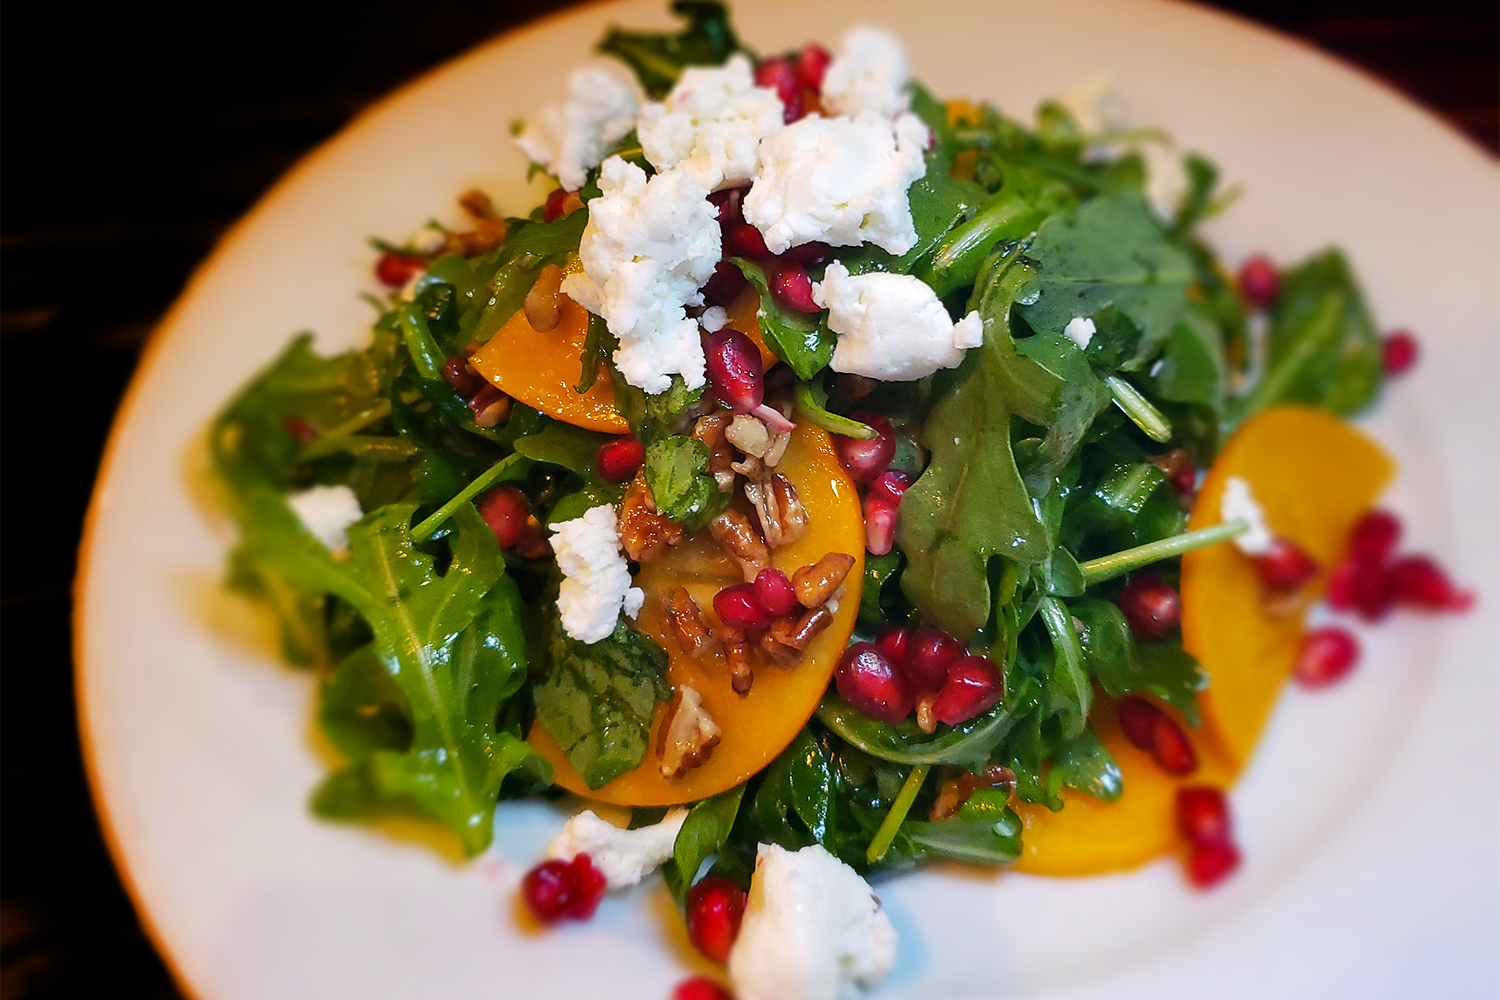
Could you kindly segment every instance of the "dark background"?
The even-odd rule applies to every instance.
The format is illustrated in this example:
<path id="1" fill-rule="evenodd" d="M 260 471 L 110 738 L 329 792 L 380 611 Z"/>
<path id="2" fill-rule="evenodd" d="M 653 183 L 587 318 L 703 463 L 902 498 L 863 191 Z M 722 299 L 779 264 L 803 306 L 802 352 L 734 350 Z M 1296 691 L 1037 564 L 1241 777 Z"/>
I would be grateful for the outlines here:
<path id="1" fill-rule="evenodd" d="M 50 3 L 51 14 L 9 3 L 0 22 L 0 165 L 0 448 L 5 486 L 0 515 L 0 1000 L 85 995 L 172 998 L 180 995 L 143 932 L 106 854 L 83 775 L 72 698 L 70 591 L 81 524 L 110 421 L 146 338 L 222 233 L 295 161 L 385 92 L 494 34 L 568 5 L 564 0 L 478 4 L 441 0 L 334 5 L 310 1 L 209 7 L 172 15 L 122 3 L 97 11 Z M 1420 5 L 1392 0 L 1225 0 L 1212 4 L 1281 29 L 1366 69 L 1437 113 L 1491 152 L 1500 152 L 1500 3 L 1432 0 Z"/>

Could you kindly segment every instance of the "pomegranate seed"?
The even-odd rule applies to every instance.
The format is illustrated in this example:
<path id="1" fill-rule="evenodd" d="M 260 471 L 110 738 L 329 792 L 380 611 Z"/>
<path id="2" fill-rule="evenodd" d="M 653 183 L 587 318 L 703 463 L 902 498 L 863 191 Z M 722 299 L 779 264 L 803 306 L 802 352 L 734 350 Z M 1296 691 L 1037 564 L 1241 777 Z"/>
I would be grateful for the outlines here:
<path id="1" fill-rule="evenodd" d="M 1418 343 L 1412 334 L 1404 330 L 1398 330 L 1385 337 L 1382 342 L 1382 367 L 1387 376 L 1395 376 L 1403 374 L 1413 367 L 1418 358 Z"/>
<path id="2" fill-rule="evenodd" d="M 628 434 L 604 443 L 598 450 L 595 465 L 598 472 L 605 480 L 612 482 L 623 482 L 632 478 L 644 462 L 644 448 L 640 441 Z"/>
<path id="3" fill-rule="evenodd" d="M 512 549 L 526 537 L 531 512 L 526 496 L 514 485 L 502 484 L 491 489 L 478 504 L 478 512 L 494 532 L 502 550 Z"/>
<path id="4" fill-rule="evenodd" d="M 713 601 L 714 609 L 724 626 L 743 630 L 768 628 L 776 617 L 757 600 L 754 583 L 743 583 L 724 588 L 715 595 Z"/>
<path id="5" fill-rule="evenodd" d="M 1160 708 L 1143 698 L 1135 696 L 1127 696 L 1119 701 L 1116 706 L 1117 717 L 1122 731 L 1128 740 L 1139 749 L 1150 751 L 1153 744 L 1153 733 L 1157 718 L 1164 714 Z"/>
<path id="6" fill-rule="evenodd" d="M 708 977 L 700 976 L 682 982 L 673 991 L 672 1000 L 735 1000 L 732 993 Z"/>
<path id="7" fill-rule="evenodd" d="M 886 471 L 895 454 L 895 436 L 892 426 L 886 417 L 867 411 L 857 411 L 849 415 L 851 419 L 861 422 L 875 430 L 878 436 L 869 440 L 833 435 L 833 443 L 841 463 L 857 483 L 871 483 Z"/>
<path id="8" fill-rule="evenodd" d="M 788 614 L 800 607 L 794 586 L 784 572 L 774 568 L 768 568 L 760 571 L 752 585 L 755 600 L 773 616 L 778 617 Z"/>
<path id="9" fill-rule="evenodd" d="M 867 498 L 864 504 L 864 514 L 866 533 L 867 550 L 874 555 L 884 555 L 889 553 L 894 545 L 894 533 L 898 514 L 897 507 L 877 498 Z"/>
<path id="10" fill-rule="evenodd" d="M 784 124 L 790 124 L 802 117 L 801 85 L 796 70 L 788 59 L 782 58 L 772 58 L 764 61 L 756 68 L 755 81 L 757 86 L 774 89 L 784 106 Z"/>
<path id="11" fill-rule="evenodd" d="M 779 255 L 777 259 L 805 266 L 812 266 L 823 262 L 832 254 L 832 248 L 825 242 L 813 241 L 789 248 L 783 254 Z"/>
<path id="12" fill-rule="evenodd" d="M 1262 583 L 1273 590 L 1294 591 L 1314 579 L 1319 571 L 1319 565 L 1302 549 L 1280 537 L 1274 539 L 1269 550 L 1254 559 Z"/>
<path id="13" fill-rule="evenodd" d="M 1458 590 L 1441 567 L 1427 556 L 1415 555 L 1396 560 L 1390 567 L 1388 575 L 1394 600 L 1406 606 L 1422 610 L 1437 611 L 1466 611 L 1474 602 L 1473 592 Z"/>
<path id="14" fill-rule="evenodd" d="M 383 284 L 395 288 L 403 287 L 414 275 L 426 268 L 426 262 L 422 258 L 394 252 L 385 252 L 378 260 L 375 271 L 377 277 Z"/>
<path id="15" fill-rule="evenodd" d="M 709 875 L 690 888 L 686 898 L 686 917 L 690 940 L 701 953 L 713 960 L 722 963 L 727 962 L 730 950 L 738 934 L 746 901 L 746 893 L 738 885 L 725 878 Z"/>
<path id="16" fill-rule="evenodd" d="M 1353 580 L 1355 573 L 1359 571 L 1361 563 L 1352 559 L 1345 559 L 1335 565 L 1329 576 L 1326 594 L 1326 598 L 1331 608 L 1336 611 L 1346 613 L 1353 610 Z"/>
<path id="17" fill-rule="evenodd" d="M 1184 732 L 1168 714 L 1162 712 L 1153 724 L 1151 751 L 1153 759 L 1161 769 L 1169 774 L 1180 776 L 1192 773 L 1197 767 L 1196 753 Z"/>
<path id="18" fill-rule="evenodd" d="M 912 710 L 913 700 L 901 678 L 883 652 L 874 644 L 864 642 L 853 645 L 846 649 L 835 672 L 835 683 L 840 696 L 863 714 L 878 721 L 893 723 L 905 718 Z"/>
<path id="19" fill-rule="evenodd" d="M 1176 492 L 1180 495 L 1190 495 L 1195 491 L 1197 480 L 1197 469 L 1189 453 L 1184 448 L 1175 448 L 1152 460 L 1152 464 L 1163 471 Z"/>
<path id="20" fill-rule="evenodd" d="M 741 257 L 753 259 L 763 259 L 771 256 L 762 234 L 755 226 L 745 223 L 725 227 L 722 242 L 722 253 L 724 257 Z"/>
<path id="21" fill-rule="evenodd" d="M 299 418 L 293 417 L 287 417 L 282 420 L 282 426 L 298 444 L 307 444 L 319 436 L 318 430 Z"/>
<path id="22" fill-rule="evenodd" d="M 499 421 L 499 417 L 508 411 L 509 403 L 505 402 L 507 398 L 499 389 L 486 382 L 467 402 L 478 426 L 489 427 L 495 426 Z M 495 408 L 504 402 L 504 408 L 498 414 Z"/>
<path id="23" fill-rule="evenodd" d="M 1240 855 L 1238 849 L 1230 843 L 1192 849 L 1187 866 L 1187 877 L 1196 887 L 1206 889 L 1217 884 L 1237 869 L 1240 863 Z"/>
<path id="24" fill-rule="evenodd" d="M 1278 272 L 1273 262 L 1264 255 L 1255 255 L 1246 260 L 1242 266 L 1239 275 L 1240 290 L 1243 297 L 1252 308 L 1263 309 L 1269 308 L 1278 298 L 1280 289 Z"/>
<path id="25" fill-rule="evenodd" d="M 1371 562 L 1351 561 L 1347 583 L 1347 600 L 1354 610 L 1367 621 L 1377 621 L 1383 619 L 1393 607 L 1396 598 L 1393 578 L 1386 566 Z"/>
<path id="26" fill-rule="evenodd" d="M 974 718 L 998 702 L 1003 693 L 1000 675 L 994 664 L 986 658 L 967 654 L 952 665 L 932 707 L 932 714 L 938 721 L 948 725 L 956 725 Z"/>
<path id="27" fill-rule="evenodd" d="M 929 628 L 919 628 L 911 633 L 906 646 L 906 654 L 903 664 L 903 673 L 910 689 L 917 695 L 940 691 L 948 679 L 950 666 L 966 652 L 962 644 L 956 639 L 937 629 Z"/>
<path id="28" fill-rule="evenodd" d="M 902 626 L 891 626 L 884 630 L 876 640 L 876 644 L 891 662 L 899 667 L 904 663 L 910 640 L 912 630 Z"/>
<path id="29" fill-rule="evenodd" d="M 1372 510 L 1365 513 L 1356 524 L 1349 541 L 1349 554 L 1352 559 L 1366 562 L 1381 563 L 1393 555 L 1402 533 L 1402 525 L 1398 518 L 1390 512 L 1381 510 Z"/>
<path id="30" fill-rule="evenodd" d="M 879 475 L 869 487 L 868 497 L 882 500 L 893 506 L 898 506 L 905 492 L 913 482 L 913 478 L 906 473 L 896 470 L 887 470 Z"/>
<path id="31" fill-rule="evenodd" d="M 1346 630 L 1336 627 L 1326 627 L 1310 631 L 1304 638 L 1299 651 L 1293 676 L 1297 683 L 1306 688 L 1321 688 L 1339 681 L 1351 671 L 1357 662 L 1360 651 L 1356 639 Z"/>
<path id="32" fill-rule="evenodd" d="M 716 264 L 714 274 L 701 289 L 706 305 L 711 306 L 717 305 L 726 307 L 732 304 L 749 284 L 737 265 L 723 259 Z"/>
<path id="33" fill-rule="evenodd" d="M 711 193 L 707 197 L 717 210 L 719 224 L 723 227 L 743 224 L 742 204 L 746 188 L 729 188 Z"/>
<path id="34" fill-rule="evenodd" d="M 777 434 L 789 434 L 796 428 L 796 424 L 789 419 L 778 409 L 767 404 L 762 404 L 751 409 L 749 413 L 767 424 Z"/>
<path id="35" fill-rule="evenodd" d="M 548 860 L 531 869 L 524 877 L 522 883 L 523 897 L 532 911 L 542 922 L 550 924 L 566 918 L 585 920 L 592 916 L 607 887 L 606 877 L 595 868 L 587 854 L 578 854 L 572 861 Z"/>
<path id="36" fill-rule="evenodd" d="M 718 399 L 739 413 L 749 412 L 762 404 L 764 388 L 762 360 L 759 350 L 746 334 L 728 327 L 704 336 L 704 346 L 708 381 Z"/>
<path id="37" fill-rule="evenodd" d="M 550 223 L 563 216 L 568 197 L 571 192 L 559 186 L 549 193 L 544 203 L 543 216 L 545 222 Z"/>
<path id="38" fill-rule="evenodd" d="M 811 278 L 805 268 L 795 264 L 787 264 L 769 270 L 768 277 L 769 286 L 774 300 L 784 308 L 803 313 L 817 313 L 821 309 L 813 299 Z"/>
<path id="39" fill-rule="evenodd" d="M 1177 591 L 1157 576 L 1150 574 L 1133 576 L 1119 595 L 1118 604 L 1134 632 L 1139 635 L 1157 638 L 1163 637 L 1179 625 L 1181 614 L 1181 598 Z"/>
<path id="40" fill-rule="evenodd" d="M 797 61 L 797 73 L 802 84 L 816 93 L 820 93 L 824 76 L 832 58 L 828 50 L 815 43 L 808 43 L 802 48 Z"/>
<path id="41" fill-rule="evenodd" d="M 448 358 L 443 369 L 443 376 L 453 389 L 466 399 L 473 397 L 489 384 L 485 379 L 469 369 L 466 358 L 461 355 L 453 355 Z"/>
<path id="42" fill-rule="evenodd" d="M 1176 800 L 1176 819 L 1179 830 L 1191 846 L 1200 848 L 1232 844 L 1232 829 L 1227 800 L 1221 789 L 1209 786 L 1184 786 L 1178 789 Z"/>

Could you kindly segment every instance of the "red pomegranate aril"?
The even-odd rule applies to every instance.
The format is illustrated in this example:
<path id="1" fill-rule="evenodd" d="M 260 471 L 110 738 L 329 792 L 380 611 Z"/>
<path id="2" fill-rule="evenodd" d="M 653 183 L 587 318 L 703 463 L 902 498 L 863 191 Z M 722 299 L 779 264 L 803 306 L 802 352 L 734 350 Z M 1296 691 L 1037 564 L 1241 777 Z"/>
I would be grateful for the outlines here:
<path id="1" fill-rule="evenodd" d="M 502 550 L 514 548 L 526 535 L 530 508 L 525 494 L 515 486 L 504 484 L 492 488 L 479 502 L 477 511 L 494 532 Z"/>
<path id="2" fill-rule="evenodd" d="M 889 626 L 877 637 L 876 644 L 891 663 L 899 668 L 903 665 L 909 647 L 912 630 L 904 626 Z"/>
<path id="3" fill-rule="evenodd" d="M 754 583 L 744 583 L 727 587 L 716 594 L 713 600 L 715 612 L 725 626 L 737 629 L 767 629 L 776 617 L 757 600 Z"/>
<path id="4" fill-rule="evenodd" d="M 718 399 L 738 413 L 746 413 L 760 406 L 763 400 L 764 386 L 762 360 L 759 350 L 746 334 L 734 329 L 726 328 L 706 335 L 703 340 L 708 381 Z"/>
<path id="5" fill-rule="evenodd" d="M 1366 512 L 1355 525 L 1349 541 L 1349 554 L 1352 559 L 1365 562 L 1378 563 L 1384 561 L 1394 554 L 1402 533 L 1401 521 L 1392 513 L 1379 509 Z"/>
<path id="6" fill-rule="evenodd" d="M 413 276 L 426 268 L 426 261 L 419 257 L 395 252 L 385 252 L 378 260 L 375 268 L 377 277 L 383 284 L 395 288 L 403 287 Z"/>
<path id="7" fill-rule="evenodd" d="M 453 355 L 448 358 L 444 365 L 443 372 L 444 379 L 457 393 L 466 398 L 470 398 L 478 394 L 488 383 L 485 379 L 469 369 L 466 358 L 461 355 Z"/>
<path id="8" fill-rule="evenodd" d="M 1135 696 L 1128 696 L 1121 699 L 1116 706 L 1117 719 L 1124 735 L 1138 749 L 1150 751 L 1154 741 L 1154 729 L 1156 720 L 1164 714 L 1160 708 L 1143 698 Z"/>
<path id="9" fill-rule="evenodd" d="M 760 571 L 752 585 L 754 596 L 757 602 L 775 617 L 789 614 L 800 607 L 794 586 L 783 571 L 773 568 L 768 568 Z"/>
<path id="10" fill-rule="evenodd" d="M 1197 469 L 1188 451 L 1179 447 L 1170 450 L 1152 461 L 1157 468 L 1161 469 L 1176 492 L 1180 495 L 1188 495 L 1194 492 L 1197 482 Z"/>
<path id="11" fill-rule="evenodd" d="M 895 435 L 889 420 L 883 416 L 867 411 L 857 411 L 849 415 L 851 419 L 867 425 L 877 432 L 877 437 L 872 439 L 862 439 L 833 434 L 833 443 L 841 463 L 855 481 L 864 484 L 871 483 L 887 470 L 895 454 Z"/>
<path id="12" fill-rule="evenodd" d="M 673 991 L 671 1000 L 735 1000 L 733 994 L 720 984 L 705 976 L 697 976 L 682 982 Z"/>
<path id="13" fill-rule="evenodd" d="M 894 536 L 898 513 L 897 507 L 877 498 L 866 498 L 863 506 L 866 534 L 866 543 L 867 551 L 874 555 L 886 555 L 894 548 Z"/>
<path id="14" fill-rule="evenodd" d="M 1233 844 L 1222 844 L 1193 849 L 1190 854 L 1186 869 L 1189 880 L 1198 888 L 1207 889 L 1219 883 L 1237 869 L 1240 863 L 1240 853 Z"/>
<path id="15" fill-rule="evenodd" d="M 784 106 L 784 123 L 789 124 L 799 119 L 802 115 L 801 84 L 796 70 L 789 60 L 780 57 L 764 60 L 756 69 L 755 82 L 757 86 L 774 89 Z"/>
<path id="16" fill-rule="evenodd" d="M 733 303 L 748 285 L 748 281 L 738 266 L 728 260 L 721 260 L 716 264 L 714 273 L 701 290 L 706 305 L 727 307 Z"/>
<path id="17" fill-rule="evenodd" d="M 800 52 L 797 62 L 797 74 L 802 84 L 816 93 L 820 94 L 825 73 L 833 58 L 828 50 L 815 43 L 807 43 Z"/>
<path id="18" fill-rule="evenodd" d="M 1393 578 L 1387 566 L 1373 562 L 1351 561 L 1351 569 L 1347 584 L 1347 596 L 1353 610 L 1367 621 L 1379 621 L 1387 615 L 1394 605 L 1396 598 Z"/>
<path id="19" fill-rule="evenodd" d="M 1118 605 L 1136 635 L 1156 638 L 1164 637 L 1180 624 L 1182 605 L 1179 593 L 1163 580 L 1153 574 L 1141 574 L 1132 577 L 1120 594 Z"/>
<path id="20" fill-rule="evenodd" d="M 771 256 L 762 234 L 755 226 L 745 223 L 741 223 L 725 227 L 722 240 L 722 253 L 725 258 L 734 257 L 741 257 L 753 259 L 763 259 Z"/>
<path id="21" fill-rule="evenodd" d="M 727 962 L 730 950 L 738 934 L 746 902 L 746 892 L 727 878 L 708 876 L 691 887 L 686 896 L 686 918 L 690 940 L 699 951 L 712 960 L 722 963 Z"/>
<path id="22" fill-rule="evenodd" d="M 1420 555 L 1401 557 L 1389 566 L 1388 576 L 1394 600 L 1402 605 L 1420 610 L 1437 611 L 1464 611 L 1471 607 L 1474 599 L 1472 592 L 1462 591 L 1455 587 L 1445 571 L 1433 559 Z"/>
<path id="23" fill-rule="evenodd" d="M 744 196 L 746 192 L 746 188 L 729 188 L 711 193 L 707 197 L 709 202 L 714 205 L 718 213 L 718 221 L 722 227 L 728 227 L 732 225 L 743 224 L 742 205 Z"/>
<path id="24" fill-rule="evenodd" d="M 467 404 L 476 422 L 483 426 L 494 426 L 494 422 L 480 423 L 487 419 L 486 412 L 505 398 L 503 393 L 496 387 L 486 382 L 472 397 L 467 400 Z"/>
<path id="25" fill-rule="evenodd" d="M 596 468 L 601 477 L 610 482 L 623 482 L 632 478 L 644 462 L 644 448 L 640 441 L 628 434 L 604 443 L 598 450 L 596 458 Z"/>
<path id="26" fill-rule="evenodd" d="M 543 214 L 544 222 L 550 223 L 555 221 L 563 215 L 564 207 L 571 192 L 562 187 L 558 187 L 549 193 L 544 203 Z"/>
<path id="27" fill-rule="evenodd" d="M 906 654 L 902 667 L 909 688 L 916 695 L 936 692 L 942 689 L 949 676 L 950 667 L 966 652 L 962 643 L 940 630 L 932 628 L 919 628 L 912 632 L 906 646 Z"/>
<path id="28" fill-rule="evenodd" d="M 894 723 L 906 717 L 912 710 L 913 700 L 898 672 L 879 647 L 863 641 L 846 649 L 835 672 L 835 684 L 840 696 L 862 714 L 881 722 Z"/>
<path id="29" fill-rule="evenodd" d="M 1190 786 L 1178 788 L 1175 812 L 1178 829 L 1189 844 L 1197 849 L 1232 844 L 1232 826 L 1227 800 L 1222 790 L 1209 786 Z"/>
<path id="30" fill-rule="evenodd" d="M 531 910 L 543 923 L 551 924 L 563 919 L 587 919 L 592 916 L 607 887 L 606 878 L 593 865 L 587 854 L 579 854 L 572 861 L 548 860 L 534 867 L 522 879 L 522 895 Z"/>
<path id="31" fill-rule="evenodd" d="M 1386 375 L 1393 376 L 1404 374 L 1415 365 L 1419 354 L 1418 344 L 1414 336 L 1409 331 L 1397 330 L 1386 336 L 1382 341 L 1382 366 Z"/>
<path id="32" fill-rule="evenodd" d="M 784 308 L 803 313 L 817 313 L 821 309 L 813 299 L 811 278 L 805 268 L 795 264 L 786 264 L 768 270 L 767 278 L 773 299 Z"/>
<path id="33" fill-rule="evenodd" d="M 1266 255 L 1255 255 L 1245 261 L 1240 270 L 1239 276 L 1240 290 L 1243 297 L 1250 306 L 1257 309 L 1266 309 L 1275 303 L 1280 291 L 1279 274 L 1273 262 Z"/>
<path id="34" fill-rule="evenodd" d="M 1346 558 L 1335 565 L 1329 574 L 1325 598 L 1333 610 L 1342 613 L 1347 613 L 1353 610 L 1353 577 L 1360 569 L 1361 564 L 1355 560 Z"/>
<path id="35" fill-rule="evenodd" d="M 1355 637 L 1344 629 L 1330 626 L 1313 630 L 1305 636 L 1300 647 L 1293 674 L 1294 680 L 1301 686 L 1314 689 L 1332 685 L 1350 673 L 1358 661 L 1360 650 Z"/>
<path id="36" fill-rule="evenodd" d="M 1320 567 L 1303 549 L 1280 537 L 1274 539 L 1268 551 L 1255 557 L 1254 561 L 1262 583 L 1270 589 L 1282 591 L 1294 591 L 1316 578 Z"/>
<path id="37" fill-rule="evenodd" d="M 832 249 L 828 243 L 814 241 L 795 246 L 788 249 L 778 256 L 778 260 L 805 266 L 812 266 L 823 262 L 832 254 Z"/>
<path id="38" fill-rule="evenodd" d="M 1153 724 L 1151 752 L 1153 759 L 1161 769 L 1171 775 L 1180 776 L 1189 774 L 1196 770 L 1197 764 L 1196 754 L 1186 735 L 1170 716 L 1163 711 Z"/>
<path id="39" fill-rule="evenodd" d="M 881 500 L 898 507 L 905 492 L 913 482 L 913 478 L 905 472 L 888 469 L 877 477 L 870 485 L 867 497 Z"/>
<path id="40" fill-rule="evenodd" d="M 947 725 L 956 725 L 974 718 L 998 702 L 1003 693 L 1000 675 L 994 664 L 985 657 L 966 655 L 952 664 L 947 673 L 947 677 L 932 706 L 932 715 L 940 722 Z"/>

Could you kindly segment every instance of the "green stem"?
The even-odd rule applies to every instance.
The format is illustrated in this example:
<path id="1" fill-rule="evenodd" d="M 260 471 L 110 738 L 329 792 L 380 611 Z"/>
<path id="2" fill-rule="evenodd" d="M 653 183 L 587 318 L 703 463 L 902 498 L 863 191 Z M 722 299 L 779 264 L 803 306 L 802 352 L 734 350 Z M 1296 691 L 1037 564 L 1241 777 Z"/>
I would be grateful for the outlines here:
<path id="1" fill-rule="evenodd" d="M 832 412 L 826 409 L 826 397 L 820 400 L 821 391 L 810 382 L 798 381 L 794 389 L 794 397 L 797 407 L 809 422 L 831 433 L 862 440 L 870 440 L 878 437 L 878 432 L 866 424 Z"/>
<path id="2" fill-rule="evenodd" d="M 303 447 L 298 457 L 299 462 L 338 450 L 338 441 L 359 432 L 389 416 L 391 412 L 391 403 L 389 399 L 383 399 L 374 405 L 323 433 Z"/>
<path id="3" fill-rule="evenodd" d="M 398 311 L 398 323 L 413 363 L 422 377 L 429 380 L 441 380 L 444 361 L 439 349 L 428 328 L 425 318 L 411 302 Z"/>
<path id="4" fill-rule="evenodd" d="M 1181 534 L 1110 554 L 1084 563 L 1080 565 L 1086 585 L 1091 586 L 1114 578 L 1139 567 L 1232 539 L 1249 529 L 1249 525 L 1243 520 L 1233 520 L 1219 525 Z"/>
<path id="5" fill-rule="evenodd" d="M 1116 375 L 1106 376 L 1105 381 L 1113 395 L 1115 404 L 1148 436 L 1157 442 L 1166 443 L 1172 438 L 1172 424 L 1133 385 Z"/>
<path id="6" fill-rule="evenodd" d="M 500 479 L 511 466 L 524 457 L 519 453 L 514 453 L 498 462 L 472 482 L 435 512 L 411 529 L 412 537 L 419 542 L 426 539 L 440 526 L 464 503 L 469 501 Z"/>
<path id="7" fill-rule="evenodd" d="M 930 769 L 930 764 L 919 764 L 912 768 L 894 802 L 876 832 L 866 852 L 867 862 L 872 865 L 878 862 L 890 848 L 901 825 L 904 821 Z"/>

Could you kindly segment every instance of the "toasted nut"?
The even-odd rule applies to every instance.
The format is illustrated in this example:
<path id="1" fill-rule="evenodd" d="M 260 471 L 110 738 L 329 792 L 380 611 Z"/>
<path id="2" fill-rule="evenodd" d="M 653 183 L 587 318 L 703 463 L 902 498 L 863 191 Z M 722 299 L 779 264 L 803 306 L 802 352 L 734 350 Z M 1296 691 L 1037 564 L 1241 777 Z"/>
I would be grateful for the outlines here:
<path id="1" fill-rule="evenodd" d="M 765 424 L 760 420 L 747 414 L 737 414 L 725 430 L 725 437 L 735 448 L 748 455 L 763 459 L 771 444 L 772 438 L 771 433 Z"/>
<path id="2" fill-rule="evenodd" d="M 701 610 L 686 589 L 674 586 L 668 592 L 666 602 L 666 612 L 680 646 L 689 657 L 696 657 L 712 642 L 713 634 L 702 618 Z"/>
<path id="3" fill-rule="evenodd" d="M 773 468 L 779 464 L 789 444 L 791 436 L 790 432 L 776 433 L 773 429 L 771 443 L 762 459 L 766 467 Z"/>
<path id="4" fill-rule="evenodd" d="M 855 561 L 854 556 L 841 552 L 829 552 L 816 563 L 800 568 L 794 572 L 792 580 L 799 601 L 804 607 L 813 608 L 823 604 L 839 589 Z"/>
<path id="5" fill-rule="evenodd" d="M 709 524 L 714 537 L 741 566 L 746 582 L 753 582 L 760 571 L 771 566 L 769 550 L 746 516 L 738 511 L 732 509 L 726 511 Z"/>
<path id="6" fill-rule="evenodd" d="M 720 492 L 730 492 L 734 489 L 735 476 L 732 466 L 733 452 L 726 440 L 726 428 L 729 424 L 731 415 L 723 411 L 699 418 L 694 425 L 692 436 L 705 444 L 709 450 L 708 469 L 714 476 Z"/>
<path id="7" fill-rule="evenodd" d="M 745 494 L 755 508 L 767 543 L 772 548 L 788 545 L 800 539 L 807 529 L 808 515 L 790 481 L 782 474 L 767 474 L 764 469 L 761 476 L 748 479 L 745 485 Z"/>
<path id="8" fill-rule="evenodd" d="M 650 491 L 642 475 L 638 473 L 628 488 L 622 500 L 618 518 L 617 533 L 628 558 L 640 562 L 648 562 L 658 557 L 667 547 L 679 545 L 684 537 L 684 528 L 658 512 Z"/>
<path id="9" fill-rule="evenodd" d="M 980 774 L 966 773 L 943 782 L 929 813 L 929 820 L 936 821 L 947 819 L 956 814 L 977 788 L 1014 785 L 1017 778 L 1011 769 L 1002 765 L 992 765 Z"/>
<path id="10" fill-rule="evenodd" d="M 536 331 L 547 332 L 555 328 L 560 318 L 560 287 L 563 275 L 562 269 L 554 264 L 548 264 L 541 269 L 524 301 L 524 310 L 528 324 Z"/>
<path id="11" fill-rule="evenodd" d="M 799 659 L 800 655 L 812 638 L 832 623 L 832 614 L 825 605 L 804 612 L 800 617 L 785 616 L 775 621 L 762 638 L 760 647 L 772 659 L 781 663 L 789 663 Z"/>
<path id="12" fill-rule="evenodd" d="M 701 695 L 690 685 L 682 684 L 677 687 L 665 723 L 662 727 L 658 747 L 661 775 L 668 781 L 676 780 L 689 770 L 704 763 L 721 738 L 720 728 L 702 705 Z"/>
<path id="13" fill-rule="evenodd" d="M 487 252 L 503 244 L 507 231 L 505 220 L 495 212 L 490 198 L 482 191 L 473 189 L 460 196 L 459 203 L 475 222 L 475 228 L 469 232 L 448 232 L 444 252 L 457 253 L 470 257 Z"/>
<path id="14" fill-rule="evenodd" d="M 918 727 L 922 732 L 929 735 L 935 732 L 937 721 L 933 714 L 933 709 L 937 695 L 929 693 L 920 696 L 916 702 L 916 719 Z"/>
<path id="15" fill-rule="evenodd" d="M 730 668 L 732 689 L 741 696 L 748 694 L 754 679 L 749 657 L 749 645 L 742 630 L 727 628 L 722 632 L 722 644 L 726 660 Z"/>

